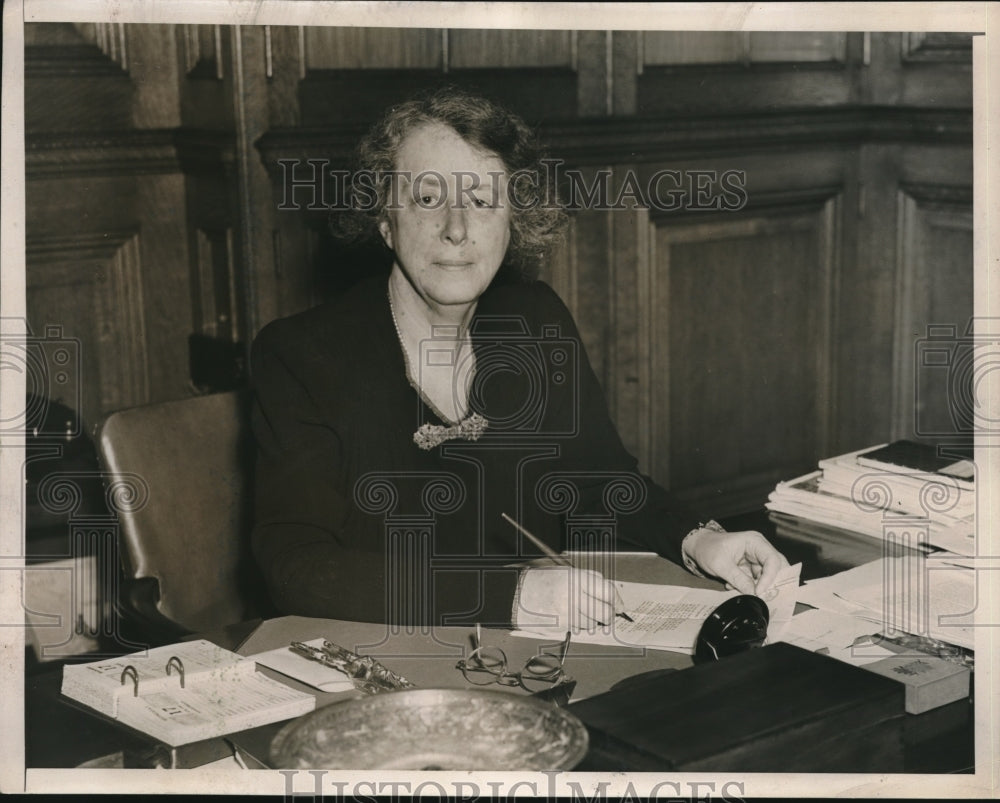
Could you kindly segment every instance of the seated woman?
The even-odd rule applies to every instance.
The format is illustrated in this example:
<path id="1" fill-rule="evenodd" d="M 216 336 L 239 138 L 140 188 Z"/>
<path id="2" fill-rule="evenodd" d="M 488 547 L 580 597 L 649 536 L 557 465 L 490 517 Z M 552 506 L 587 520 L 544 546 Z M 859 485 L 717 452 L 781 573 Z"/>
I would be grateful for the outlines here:
<path id="1" fill-rule="evenodd" d="M 554 550 L 587 547 L 596 532 L 601 549 L 637 544 L 749 593 L 767 591 L 785 560 L 758 532 L 725 533 L 688 515 L 664 489 L 638 473 L 609 416 L 605 401 L 568 309 L 548 286 L 532 278 L 561 229 L 565 214 L 554 203 L 532 134 L 518 117 L 482 98 L 446 89 L 392 108 L 360 144 L 354 199 L 358 229 L 380 239 L 392 255 L 391 273 L 365 279 L 331 302 L 266 326 L 255 340 L 251 366 L 256 395 L 253 423 L 258 446 L 254 548 L 276 606 L 284 613 L 421 626 L 473 623 L 502 626 L 547 622 L 562 629 L 605 623 L 614 615 L 614 588 L 598 571 L 510 567 L 540 553 L 500 516 L 506 512 Z"/>

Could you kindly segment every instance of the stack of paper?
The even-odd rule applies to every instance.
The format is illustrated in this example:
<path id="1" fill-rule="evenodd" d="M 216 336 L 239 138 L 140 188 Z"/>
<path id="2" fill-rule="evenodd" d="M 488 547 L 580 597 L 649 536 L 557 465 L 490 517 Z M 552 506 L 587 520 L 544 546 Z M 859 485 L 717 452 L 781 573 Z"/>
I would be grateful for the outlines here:
<path id="1" fill-rule="evenodd" d="M 819 609 L 875 623 L 889 633 L 898 632 L 927 637 L 969 649 L 974 649 L 973 617 L 976 606 L 975 571 L 937 559 L 921 556 L 902 558 L 885 558 L 827 577 L 809 581 L 799 591 L 799 601 Z"/>
<path id="2" fill-rule="evenodd" d="M 197 640 L 148 650 L 143 653 L 87 664 L 67 665 L 63 673 L 62 693 L 128 726 L 144 732 L 169 745 L 179 746 L 294 717 L 311 711 L 316 706 L 313 695 L 295 690 L 256 671 L 255 663 L 203 640 Z"/>
<path id="3" fill-rule="evenodd" d="M 925 546 L 965 555 L 975 554 L 975 496 L 972 464 L 965 460 L 956 461 L 937 457 L 933 447 L 902 441 L 819 461 L 819 471 L 779 484 L 766 502 L 767 509 L 882 539 L 902 523 L 909 531 L 923 534 Z"/>

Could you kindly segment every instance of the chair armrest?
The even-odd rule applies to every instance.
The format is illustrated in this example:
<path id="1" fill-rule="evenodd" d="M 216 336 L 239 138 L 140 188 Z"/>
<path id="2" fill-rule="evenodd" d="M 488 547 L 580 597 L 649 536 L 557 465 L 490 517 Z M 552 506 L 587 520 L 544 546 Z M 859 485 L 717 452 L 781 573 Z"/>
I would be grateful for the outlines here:
<path id="1" fill-rule="evenodd" d="M 136 638 L 153 646 L 157 646 L 176 642 L 193 632 L 163 615 L 157 606 L 160 596 L 158 581 L 153 577 L 125 579 L 120 593 L 114 602 L 115 616 L 128 638 Z"/>

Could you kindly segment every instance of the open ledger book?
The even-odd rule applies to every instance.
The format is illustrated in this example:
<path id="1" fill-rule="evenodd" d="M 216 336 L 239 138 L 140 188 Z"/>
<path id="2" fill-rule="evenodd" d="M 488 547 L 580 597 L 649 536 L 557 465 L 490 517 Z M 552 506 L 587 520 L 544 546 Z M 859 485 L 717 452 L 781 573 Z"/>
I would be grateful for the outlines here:
<path id="1" fill-rule="evenodd" d="M 152 649 L 144 652 L 92 663 L 64 666 L 62 693 L 130 727 L 148 734 L 168 745 L 179 746 L 302 715 L 315 708 L 315 698 L 310 694 L 293 689 L 256 671 L 256 663 L 201 639 Z"/>

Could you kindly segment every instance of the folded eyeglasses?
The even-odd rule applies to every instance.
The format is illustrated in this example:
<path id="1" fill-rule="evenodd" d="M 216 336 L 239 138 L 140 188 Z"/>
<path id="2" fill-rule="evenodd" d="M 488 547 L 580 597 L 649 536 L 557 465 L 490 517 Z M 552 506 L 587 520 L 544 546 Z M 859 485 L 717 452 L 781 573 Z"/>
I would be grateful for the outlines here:
<path id="1" fill-rule="evenodd" d="M 497 684 L 503 686 L 518 686 L 534 695 L 557 684 L 576 684 L 565 672 L 563 664 L 572 637 L 568 631 L 557 653 L 543 652 L 530 657 L 520 671 L 509 672 L 507 656 L 501 648 L 492 646 L 482 646 L 480 639 L 480 630 L 477 625 L 476 647 L 467 658 L 458 661 L 456 665 L 469 683 L 482 686 Z"/>

